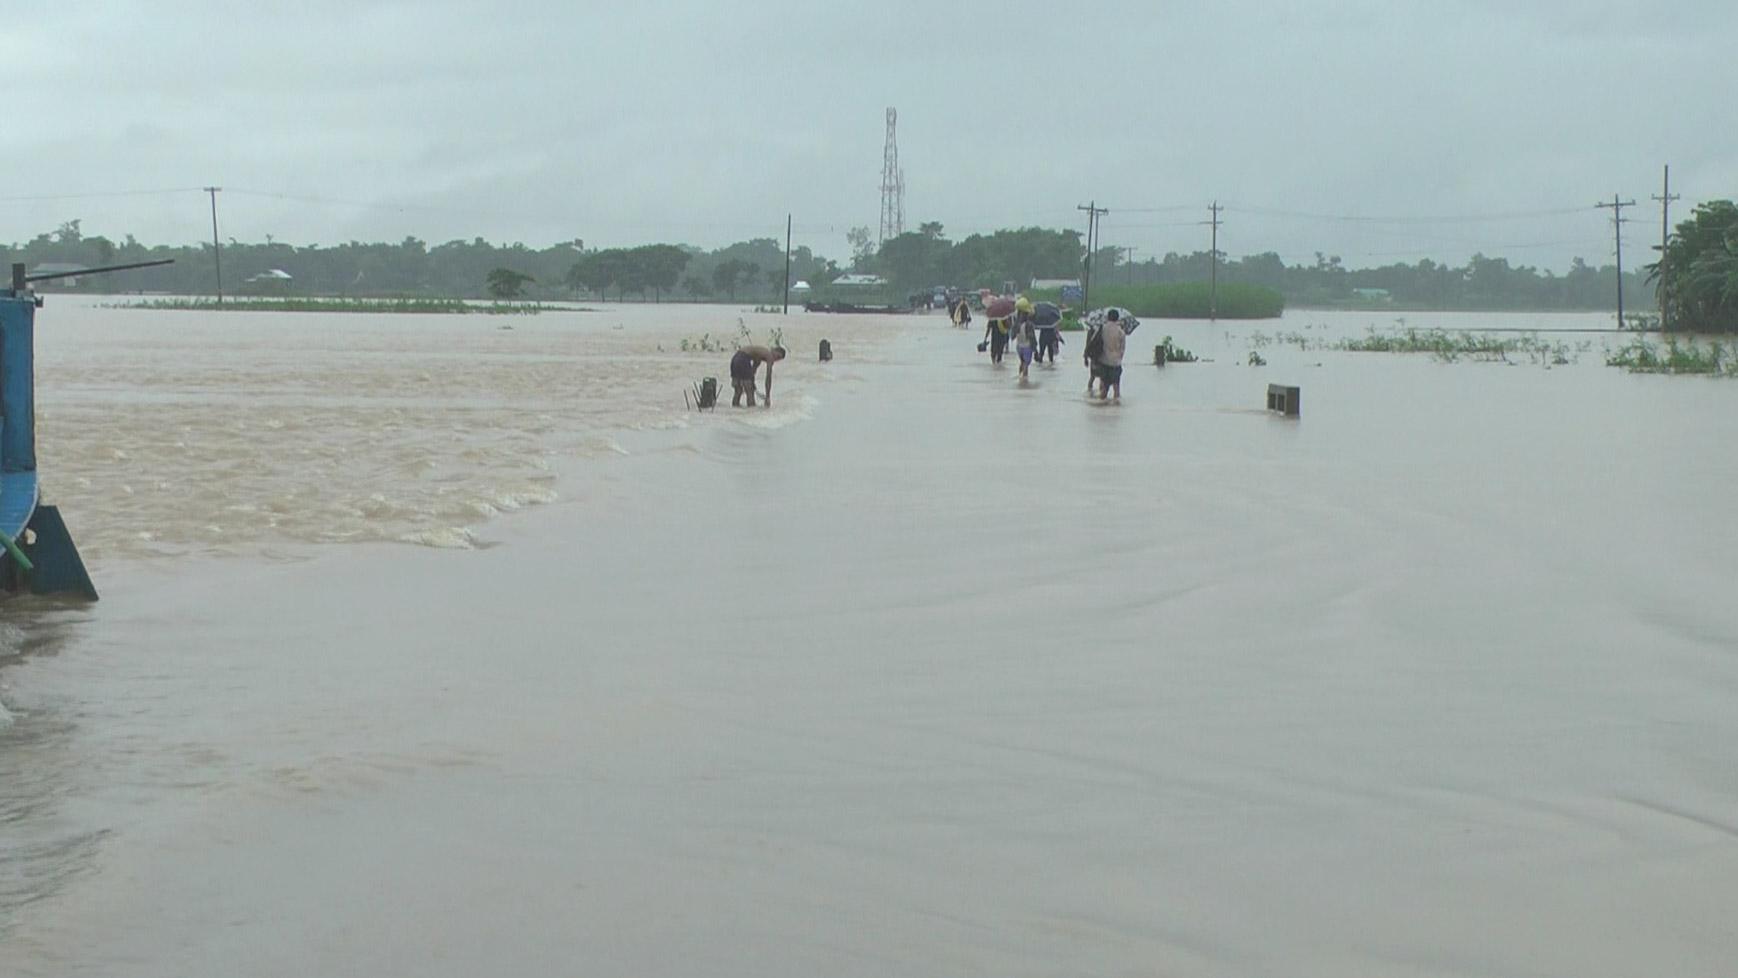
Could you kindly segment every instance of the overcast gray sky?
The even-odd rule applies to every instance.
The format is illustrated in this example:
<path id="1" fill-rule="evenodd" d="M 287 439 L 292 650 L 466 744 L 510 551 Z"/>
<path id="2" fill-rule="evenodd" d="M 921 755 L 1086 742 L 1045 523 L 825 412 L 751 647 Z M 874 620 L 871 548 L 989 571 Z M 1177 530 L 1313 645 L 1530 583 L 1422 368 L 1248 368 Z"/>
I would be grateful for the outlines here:
<path id="1" fill-rule="evenodd" d="M 1432 257 L 1460 261 L 1475 250 L 1559 268 L 1572 256 L 1609 261 L 1609 224 L 1591 205 L 1618 192 L 1640 203 L 1628 232 L 1640 258 L 1658 235 L 1660 167 L 1668 162 L 1684 202 L 1738 194 L 1738 126 L 1732 125 L 1731 47 L 1738 34 L 1738 5 L 1729 0 L 1344 2 L 1040 3 L 375 2 L 22 4 L 3 0 L 5 123 L 0 239 L 18 241 L 77 216 L 88 232 L 180 243 L 210 235 L 206 197 L 195 192 L 18 200 L 219 185 L 224 237 L 304 243 L 479 236 L 540 246 L 579 237 L 594 246 L 665 240 L 707 245 L 782 232 L 787 211 L 795 215 L 798 242 L 842 258 L 850 225 L 877 226 L 885 107 L 897 106 L 908 225 L 939 219 L 951 236 L 1012 225 L 1084 226 L 1075 206 L 1092 198 L 1111 208 L 1102 239 L 1149 255 L 1205 248 L 1208 201 L 1227 204 L 1220 246 L 1234 255 L 1275 249 L 1293 261 L 1324 250 L 1359 265 Z"/>

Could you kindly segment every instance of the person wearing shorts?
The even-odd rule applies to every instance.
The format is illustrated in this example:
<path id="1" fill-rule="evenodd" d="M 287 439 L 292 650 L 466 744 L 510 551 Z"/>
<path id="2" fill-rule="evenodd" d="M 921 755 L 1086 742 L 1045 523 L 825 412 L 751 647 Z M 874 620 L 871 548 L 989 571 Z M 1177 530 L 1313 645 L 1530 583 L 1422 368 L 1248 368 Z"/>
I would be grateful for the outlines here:
<path id="1" fill-rule="evenodd" d="M 1034 356 L 1037 344 L 1031 316 L 1028 312 L 1018 312 L 1014 329 L 1014 340 L 1020 363 L 1019 378 L 1023 381 L 1027 380 L 1029 368 Z"/>
<path id="2" fill-rule="evenodd" d="M 1097 360 L 1097 374 L 1101 385 L 1100 400 L 1111 397 L 1120 401 L 1120 379 L 1122 375 L 1122 362 L 1126 350 L 1127 336 L 1120 323 L 1118 310 L 1113 309 L 1108 312 L 1099 345 Z"/>
<path id="3" fill-rule="evenodd" d="M 733 407 L 740 407 L 746 395 L 748 408 L 756 407 L 755 386 L 755 372 L 761 364 L 767 365 L 763 406 L 770 407 L 770 394 L 772 383 L 772 365 L 785 357 L 786 351 L 781 347 L 768 347 L 757 345 L 750 345 L 741 348 L 734 354 L 730 362 L 730 371 L 733 387 Z"/>

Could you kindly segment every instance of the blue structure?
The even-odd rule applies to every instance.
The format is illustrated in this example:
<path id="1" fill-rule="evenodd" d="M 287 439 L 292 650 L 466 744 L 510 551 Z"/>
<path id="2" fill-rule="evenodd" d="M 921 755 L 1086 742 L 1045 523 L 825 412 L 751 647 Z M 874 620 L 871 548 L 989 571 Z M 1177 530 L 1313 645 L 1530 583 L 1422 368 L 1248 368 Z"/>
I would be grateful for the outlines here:
<path id="1" fill-rule="evenodd" d="M 0 558 L 0 581 L 9 591 L 29 590 L 38 594 L 72 593 L 96 600 L 98 595 L 56 507 L 41 505 L 35 451 L 34 394 L 34 315 L 40 300 L 28 289 L 22 266 L 14 266 L 12 288 L 0 290 L 0 543 L 5 549 Z"/>

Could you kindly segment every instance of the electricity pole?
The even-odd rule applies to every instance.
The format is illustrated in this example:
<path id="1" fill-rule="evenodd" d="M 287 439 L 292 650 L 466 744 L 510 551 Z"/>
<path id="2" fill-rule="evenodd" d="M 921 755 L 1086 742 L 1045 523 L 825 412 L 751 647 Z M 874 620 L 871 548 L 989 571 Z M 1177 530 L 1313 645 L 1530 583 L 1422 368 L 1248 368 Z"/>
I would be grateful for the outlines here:
<path id="1" fill-rule="evenodd" d="M 1134 273 L 1133 256 L 1135 252 L 1139 250 L 1137 246 L 1124 246 L 1120 250 L 1125 253 L 1125 261 L 1128 267 L 1128 274 L 1127 279 L 1128 283 L 1132 285 L 1134 280 Z"/>
<path id="2" fill-rule="evenodd" d="M 221 307 L 223 300 L 223 294 L 221 278 L 221 262 L 216 201 L 215 196 L 223 188 L 215 186 L 207 186 L 202 189 L 210 195 L 213 233 L 214 257 L 217 285 L 217 304 Z"/>
<path id="3" fill-rule="evenodd" d="M 787 212 L 787 244 L 785 256 L 785 278 L 783 308 L 783 313 L 788 314 L 790 286 L 791 254 L 791 232 L 792 228 L 791 215 Z"/>
<path id="4" fill-rule="evenodd" d="M 1665 165 L 1662 193 L 1651 198 L 1661 203 L 1661 238 L 1659 268 L 1659 287 L 1658 291 L 1660 319 L 1660 327 L 1662 331 L 1668 328 L 1669 305 L 1667 299 L 1667 294 L 1670 282 L 1669 271 L 1666 266 L 1667 254 L 1667 247 L 1669 243 L 1669 207 L 1671 202 L 1680 199 L 1678 195 L 1671 194 L 1669 187 L 1669 165 Z"/>
<path id="5" fill-rule="evenodd" d="M 1219 215 L 1224 208 L 1215 201 L 1210 206 L 1211 220 L 1200 223 L 1211 226 L 1210 265 L 1210 321 L 1216 321 L 1216 290 L 1217 268 L 1217 232 L 1222 222 Z"/>
<path id="6" fill-rule="evenodd" d="M 1613 201 L 1609 203 L 1599 203 L 1594 206 L 1601 209 L 1610 208 L 1613 212 L 1614 236 L 1616 244 L 1617 282 L 1617 306 L 1618 328 L 1624 328 L 1623 305 L 1623 273 L 1621 243 L 1622 208 L 1635 205 L 1633 200 L 1623 202 L 1618 195 L 1614 195 Z"/>
<path id="7" fill-rule="evenodd" d="M 1082 298 L 1083 314 L 1089 307 L 1089 293 L 1094 252 L 1097 246 L 1097 226 L 1098 218 L 1109 213 L 1108 209 L 1096 207 L 1096 202 L 1092 201 L 1087 205 L 1078 205 L 1077 210 L 1088 212 L 1089 220 L 1085 269 L 1082 280 Z"/>

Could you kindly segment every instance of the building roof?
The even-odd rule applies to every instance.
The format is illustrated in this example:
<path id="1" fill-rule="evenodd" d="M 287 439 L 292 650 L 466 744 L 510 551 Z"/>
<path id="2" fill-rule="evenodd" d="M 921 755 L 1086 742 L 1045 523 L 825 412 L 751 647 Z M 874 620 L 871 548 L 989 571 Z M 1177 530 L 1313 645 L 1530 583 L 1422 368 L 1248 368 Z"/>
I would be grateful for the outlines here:
<path id="1" fill-rule="evenodd" d="M 1031 283 L 1030 289 L 1059 289 L 1063 287 L 1072 286 L 1078 287 L 1080 283 L 1078 279 L 1056 279 L 1034 278 Z"/>
<path id="2" fill-rule="evenodd" d="M 832 284 L 836 286 L 878 286 L 887 284 L 886 280 L 881 276 L 873 274 L 845 274 L 834 280 Z"/>

